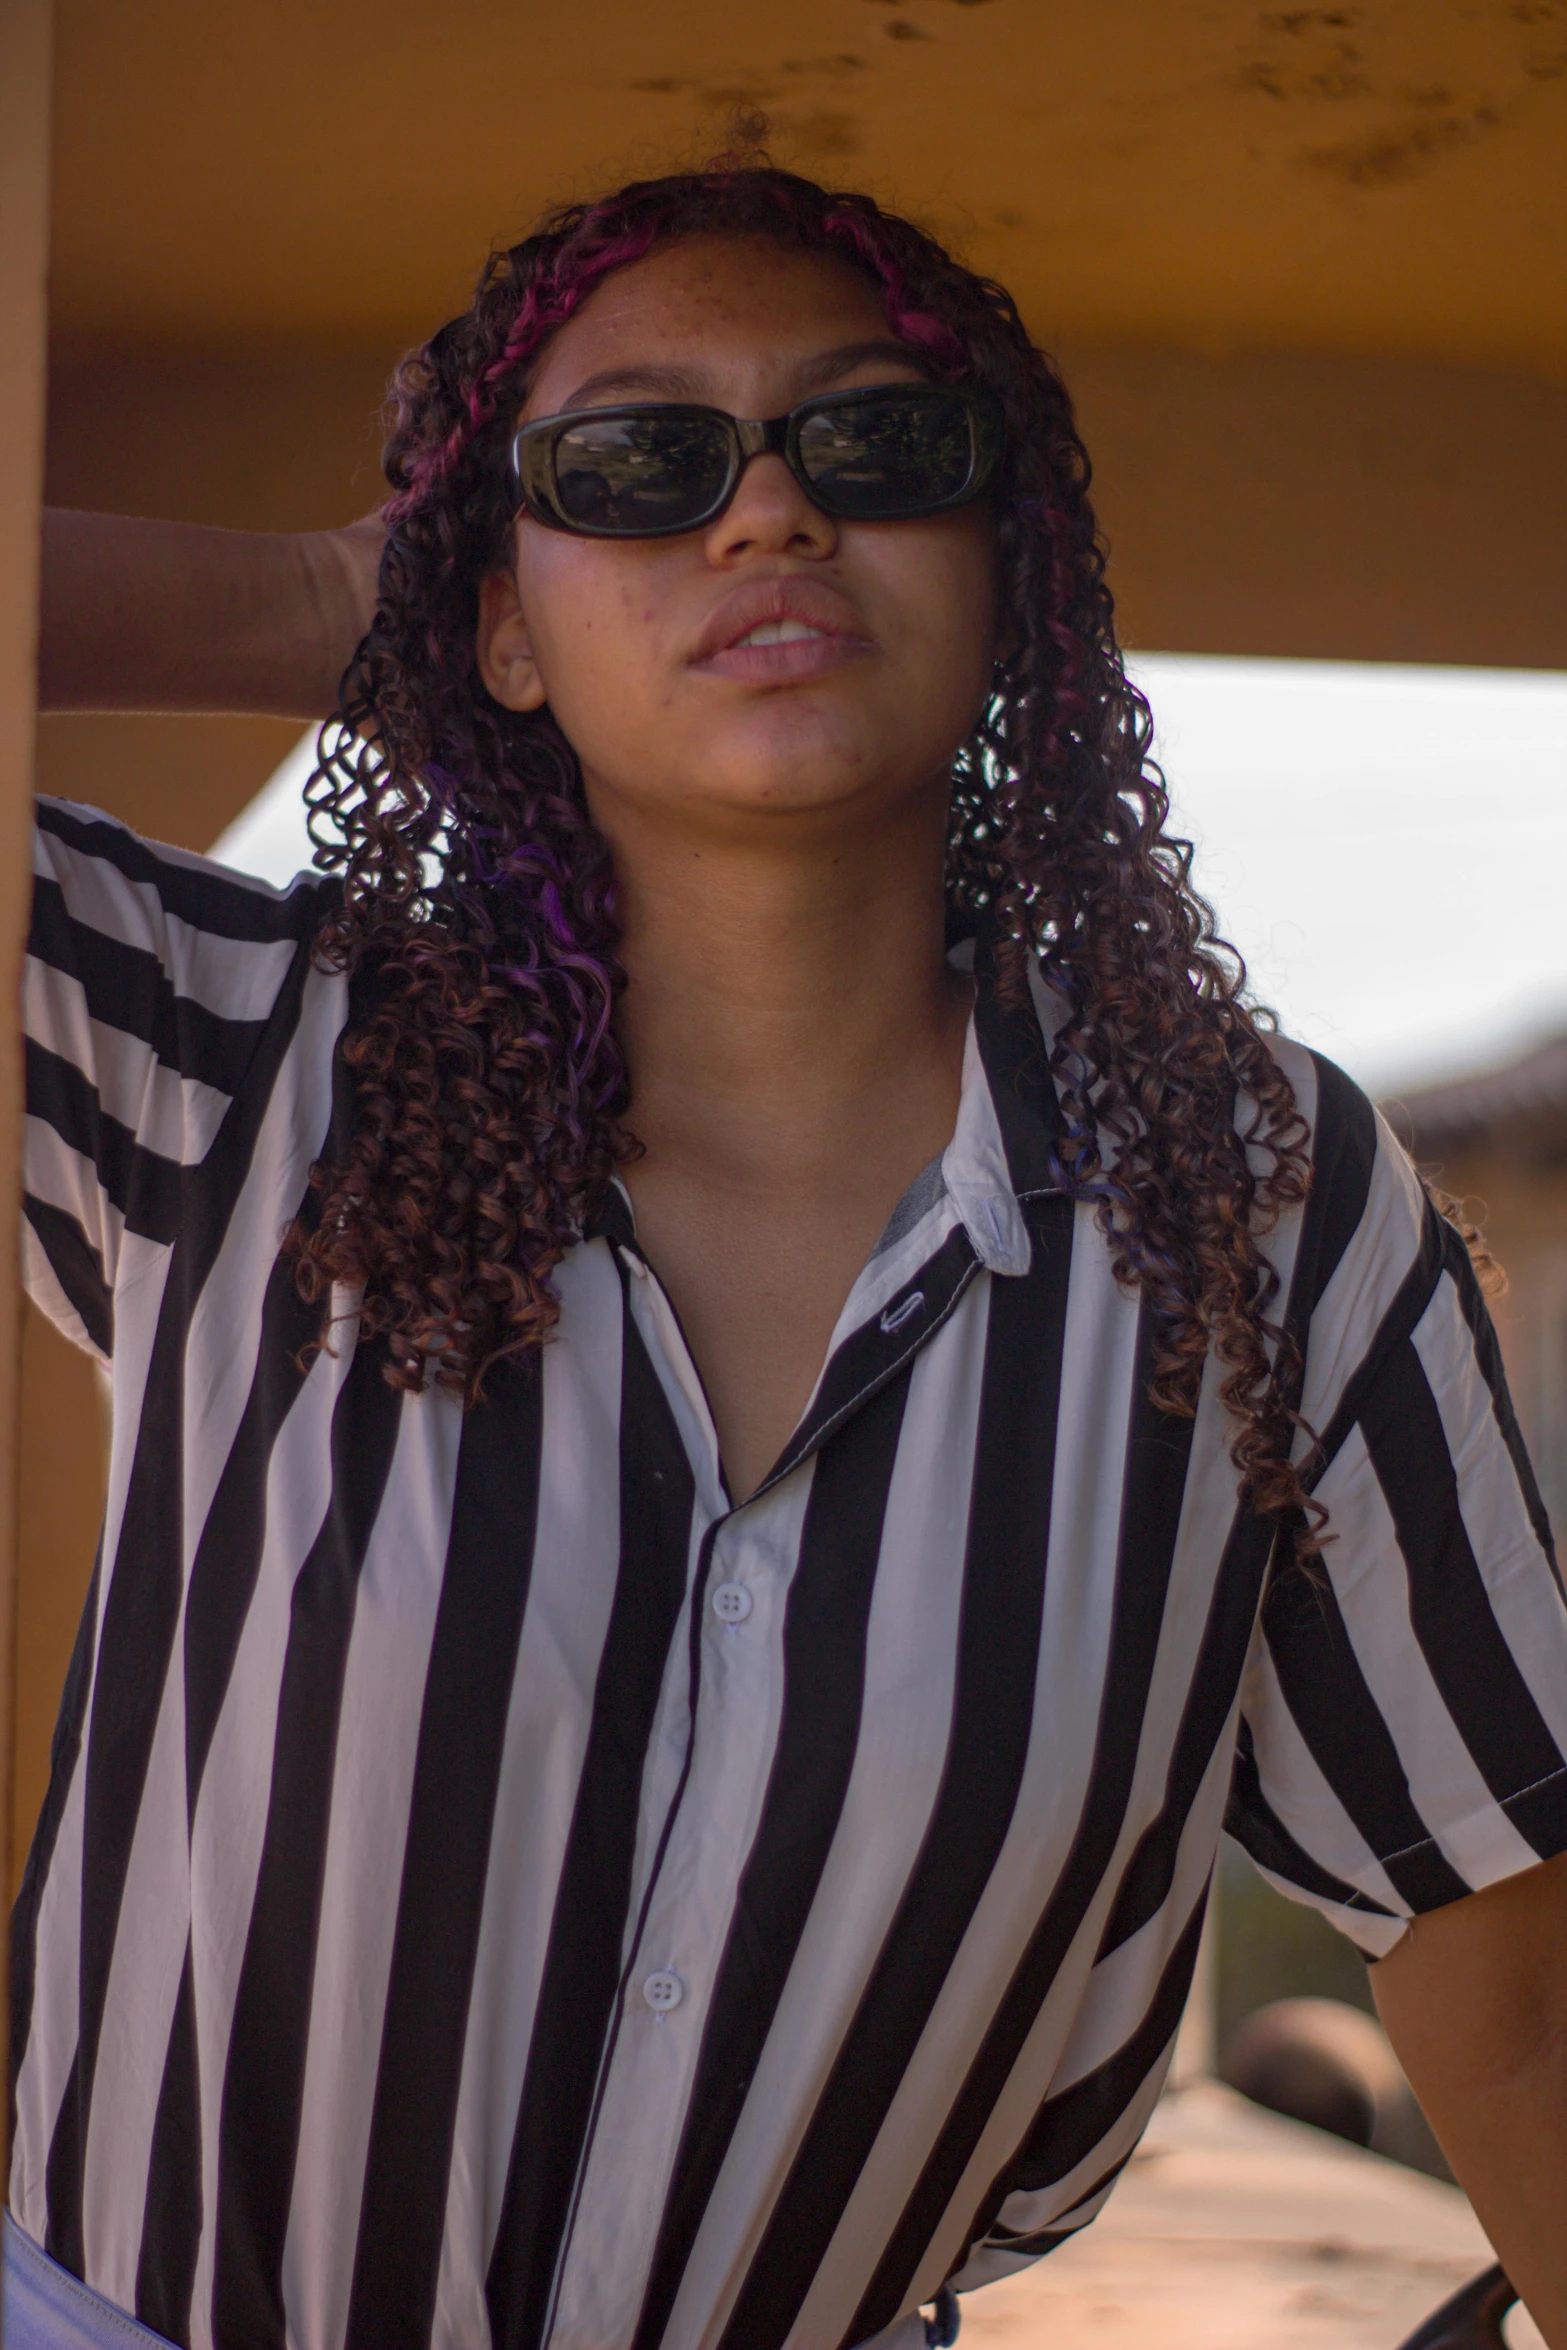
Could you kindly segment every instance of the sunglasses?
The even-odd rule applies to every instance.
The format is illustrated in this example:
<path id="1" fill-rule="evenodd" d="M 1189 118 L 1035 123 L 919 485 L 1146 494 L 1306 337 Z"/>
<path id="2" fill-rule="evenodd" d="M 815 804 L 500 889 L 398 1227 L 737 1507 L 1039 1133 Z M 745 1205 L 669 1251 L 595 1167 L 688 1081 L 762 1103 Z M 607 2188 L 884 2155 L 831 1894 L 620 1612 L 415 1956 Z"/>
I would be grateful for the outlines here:
<path id="1" fill-rule="evenodd" d="M 778 418 L 750 422 L 696 403 L 647 403 L 568 412 L 527 423 L 514 436 L 511 454 L 517 491 L 530 516 L 549 527 L 583 536 L 617 538 L 671 536 L 704 527 L 726 510 L 751 459 L 763 453 L 779 453 L 809 498 L 825 513 L 844 520 L 885 521 L 929 516 L 968 503 L 991 485 L 1005 449 L 1005 426 L 1000 400 L 983 387 L 903 383 L 816 397 Z"/>

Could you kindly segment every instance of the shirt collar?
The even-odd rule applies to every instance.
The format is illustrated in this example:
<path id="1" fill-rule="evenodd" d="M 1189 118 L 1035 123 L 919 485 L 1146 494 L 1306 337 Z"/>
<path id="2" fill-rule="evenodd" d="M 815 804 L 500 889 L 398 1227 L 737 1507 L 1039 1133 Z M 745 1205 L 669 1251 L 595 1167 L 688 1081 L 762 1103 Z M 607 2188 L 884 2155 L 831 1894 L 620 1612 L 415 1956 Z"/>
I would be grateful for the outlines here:
<path id="1" fill-rule="evenodd" d="M 993 959 L 982 944 L 973 957 L 975 1001 L 966 1044 L 959 1112 L 953 1139 L 941 1161 L 944 1182 L 980 1261 L 994 1274 L 1023 1275 L 1031 1268 L 1032 1246 L 1019 1200 L 1059 1189 L 1054 1146 L 1061 1121 L 1048 1066 L 1043 1020 L 1048 1005 L 1038 995 L 1015 1010 L 998 999 Z M 960 948 L 951 960 L 968 959 Z"/>

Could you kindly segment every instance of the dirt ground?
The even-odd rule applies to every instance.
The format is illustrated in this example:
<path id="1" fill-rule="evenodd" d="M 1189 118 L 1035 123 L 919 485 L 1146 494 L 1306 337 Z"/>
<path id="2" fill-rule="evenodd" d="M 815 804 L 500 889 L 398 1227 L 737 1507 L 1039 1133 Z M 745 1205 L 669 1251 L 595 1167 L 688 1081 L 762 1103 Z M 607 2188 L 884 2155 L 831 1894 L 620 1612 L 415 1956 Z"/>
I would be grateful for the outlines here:
<path id="1" fill-rule="evenodd" d="M 1097 2223 L 1030 2271 L 963 2298 L 962 2350 L 1395 2350 L 1431 2311 L 1494 2258 L 1469 2206 L 1459 2192 L 1317 2132 L 1264 2113 L 1210 2080 L 1166 2097 L 1135 2160 Z M 1509 2319 L 1510 2350 L 1543 2350 L 1540 2334 L 1521 2312 Z"/>

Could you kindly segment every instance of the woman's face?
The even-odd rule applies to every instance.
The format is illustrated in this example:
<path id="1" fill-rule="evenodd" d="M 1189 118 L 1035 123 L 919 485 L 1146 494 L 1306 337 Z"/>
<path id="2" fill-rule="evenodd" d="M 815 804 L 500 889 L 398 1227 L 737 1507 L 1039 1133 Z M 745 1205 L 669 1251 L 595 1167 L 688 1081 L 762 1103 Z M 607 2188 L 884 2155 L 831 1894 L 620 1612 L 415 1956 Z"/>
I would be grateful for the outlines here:
<path id="1" fill-rule="evenodd" d="M 888 815 L 912 798 L 945 798 L 949 764 L 987 699 L 998 649 L 999 600 L 994 519 L 985 501 L 925 520 L 837 522 L 812 504 L 778 455 L 752 460 L 728 509 L 711 525 L 671 539 L 607 541 L 567 536 L 524 516 L 515 525 L 515 571 L 484 583 L 478 649 L 485 685 L 502 704 L 524 711 L 547 703 L 580 757 L 593 813 L 612 835 L 635 819 L 734 837 L 793 816 L 792 837 Z M 699 237 L 660 250 L 603 281 L 545 351 L 521 419 L 645 398 L 696 400 L 747 419 L 777 417 L 817 392 L 919 378 L 893 339 L 877 291 L 851 266 L 762 241 Z M 791 618 L 814 632 L 785 643 L 747 644 L 756 626 Z"/>

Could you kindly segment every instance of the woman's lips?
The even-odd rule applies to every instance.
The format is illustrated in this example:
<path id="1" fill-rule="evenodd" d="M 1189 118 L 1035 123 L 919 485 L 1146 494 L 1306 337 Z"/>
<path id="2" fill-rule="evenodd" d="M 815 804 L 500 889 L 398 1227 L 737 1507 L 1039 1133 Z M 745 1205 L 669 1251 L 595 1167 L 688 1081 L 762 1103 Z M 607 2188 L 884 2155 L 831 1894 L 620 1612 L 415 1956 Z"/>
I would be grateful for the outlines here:
<path id="1" fill-rule="evenodd" d="M 757 642 L 758 631 L 692 665 L 700 672 L 741 682 L 774 683 L 805 681 L 825 676 L 871 649 L 867 640 L 854 636 L 806 629 L 803 633 Z"/>
<path id="2" fill-rule="evenodd" d="M 875 648 L 848 599 L 822 582 L 793 578 L 750 581 L 737 588 L 709 618 L 690 662 L 697 672 L 739 682 L 776 685 L 820 678 Z"/>

